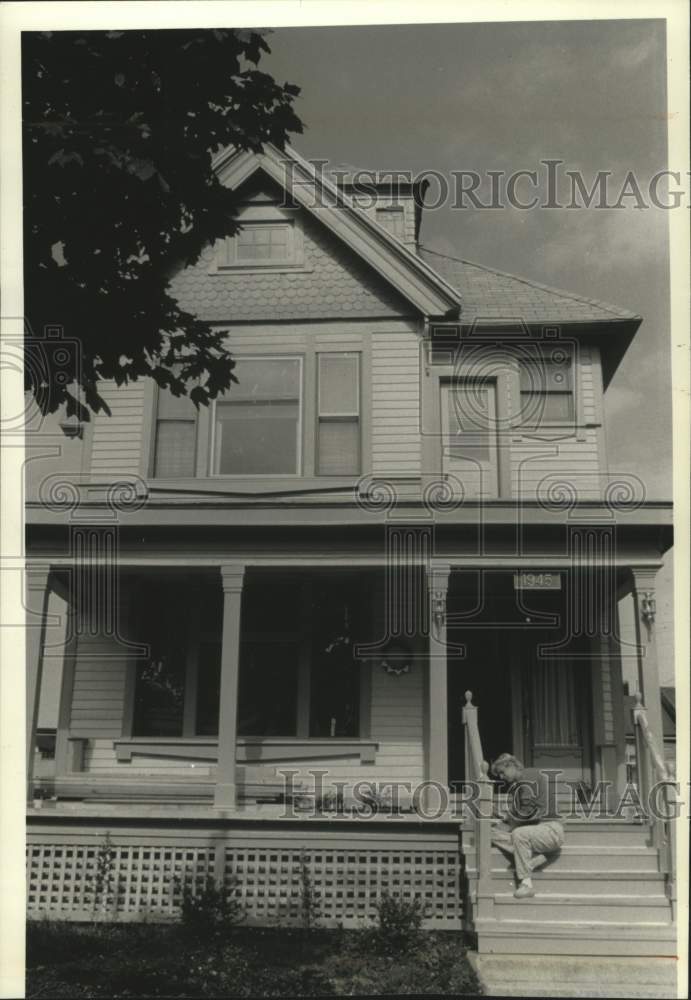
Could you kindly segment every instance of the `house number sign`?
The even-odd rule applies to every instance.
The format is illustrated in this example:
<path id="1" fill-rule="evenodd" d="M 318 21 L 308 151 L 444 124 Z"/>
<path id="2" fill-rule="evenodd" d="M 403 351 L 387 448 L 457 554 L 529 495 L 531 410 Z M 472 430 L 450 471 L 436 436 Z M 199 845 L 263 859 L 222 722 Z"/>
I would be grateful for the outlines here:
<path id="1" fill-rule="evenodd" d="M 514 589 L 519 590 L 561 590 L 561 574 L 553 572 L 529 571 L 523 571 L 514 575 Z"/>

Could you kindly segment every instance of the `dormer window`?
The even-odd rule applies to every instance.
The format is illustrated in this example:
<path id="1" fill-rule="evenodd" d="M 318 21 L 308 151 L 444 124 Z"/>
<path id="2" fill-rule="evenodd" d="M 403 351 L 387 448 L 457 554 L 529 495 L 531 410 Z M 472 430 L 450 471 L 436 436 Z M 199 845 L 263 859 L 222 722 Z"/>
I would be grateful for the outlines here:
<path id="1" fill-rule="evenodd" d="M 260 265 L 281 262 L 285 263 L 294 261 L 294 253 L 293 222 L 256 222 L 245 224 L 238 233 L 227 241 L 228 257 L 227 264 L 251 264 Z"/>
<path id="2" fill-rule="evenodd" d="M 216 264 L 217 271 L 268 269 L 279 270 L 303 266 L 304 262 L 302 231 L 297 217 L 273 204 L 264 203 L 245 206 L 237 217 L 241 227 L 234 235 L 226 238 L 221 247 Z"/>

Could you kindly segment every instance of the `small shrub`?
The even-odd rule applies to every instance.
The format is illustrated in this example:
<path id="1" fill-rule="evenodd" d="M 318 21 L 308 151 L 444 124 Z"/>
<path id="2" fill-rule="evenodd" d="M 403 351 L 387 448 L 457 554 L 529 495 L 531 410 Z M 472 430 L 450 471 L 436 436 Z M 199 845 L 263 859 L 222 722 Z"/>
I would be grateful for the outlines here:
<path id="1" fill-rule="evenodd" d="M 304 931 L 311 932 L 318 924 L 321 910 L 320 899 L 320 894 L 315 890 L 307 858 L 307 851 L 303 848 L 300 853 L 300 892 L 302 923 Z"/>
<path id="2" fill-rule="evenodd" d="M 183 932 L 196 940 L 209 940 L 223 936 L 244 919 L 244 909 L 234 890 L 238 881 L 234 876 L 230 885 L 218 886 L 211 876 L 207 876 L 202 888 L 196 891 L 189 883 L 183 883 L 182 903 L 180 916 Z"/>
<path id="3" fill-rule="evenodd" d="M 420 899 L 407 900 L 384 892 L 376 905 L 377 917 L 377 924 L 375 932 L 375 942 L 383 952 L 398 952 L 412 947 L 420 937 L 422 923 L 426 915 L 427 905 Z"/>

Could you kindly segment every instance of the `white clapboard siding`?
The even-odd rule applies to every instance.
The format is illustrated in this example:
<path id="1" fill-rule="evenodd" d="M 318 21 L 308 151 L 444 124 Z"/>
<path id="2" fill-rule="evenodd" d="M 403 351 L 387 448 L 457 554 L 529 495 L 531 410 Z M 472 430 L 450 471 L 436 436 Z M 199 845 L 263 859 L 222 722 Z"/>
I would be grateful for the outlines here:
<path id="1" fill-rule="evenodd" d="M 512 494 L 519 499 L 548 499 L 550 484 L 556 491 L 558 483 L 565 483 L 579 500 L 597 499 L 601 497 L 604 483 L 601 476 L 597 428 L 587 428 L 570 437 L 555 441 L 524 437 L 520 443 L 514 442 L 511 451 L 512 473 Z"/>
<path id="2" fill-rule="evenodd" d="M 108 381 L 99 386 L 99 390 L 111 410 L 111 415 L 99 414 L 94 418 L 91 449 L 91 471 L 93 475 L 115 476 L 120 475 L 136 475 L 140 473 L 144 443 L 144 420 L 145 382 L 141 381 L 125 386 L 118 387 L 112 382 Z"/>
<path id="3" fill-rule="evenodd" d="M 372 471 L 375 476 L 418 476 L 420 472 L 420 400 L 419 337 L 413 332 L 388 333 L 383 331 L 372 334 L 371 376 L 372 388 Z"/>
<path id="4" fill-rule="evenodd" d="M 113 738 L 122 734 L 127 665 L 127 649 L 121 645 L 115 637 L 102 635 L 78 639 L 77 644 L 70 726 L 70 735 L 75 737 L 92 738 Z"/>

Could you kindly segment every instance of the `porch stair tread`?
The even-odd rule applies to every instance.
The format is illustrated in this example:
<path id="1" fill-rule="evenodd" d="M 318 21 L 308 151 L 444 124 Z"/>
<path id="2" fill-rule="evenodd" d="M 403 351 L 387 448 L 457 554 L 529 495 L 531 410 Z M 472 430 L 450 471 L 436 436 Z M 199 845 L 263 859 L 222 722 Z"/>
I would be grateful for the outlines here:
<path id="1" fill-rule="evenodd" d="M 498 892 L 494 894 L 496 900 L 504 905 L 509 904 L 517 906 L 552 905 L 556 903 L 567 905 L 585 905 L 591 901 L 600 904 L 605 901 L 614 903 L 621 902 L 633 906 L 638 903 L 649 906 L 651 905 L 668 906 L 670 901 L 661 892 L 659 897 L 645 895 L 583 892 L 585 893 L 563 893 L 541 892 L 536 891 L 536 895 L 525 899 L 516 899 L 512 893 Z"/>

